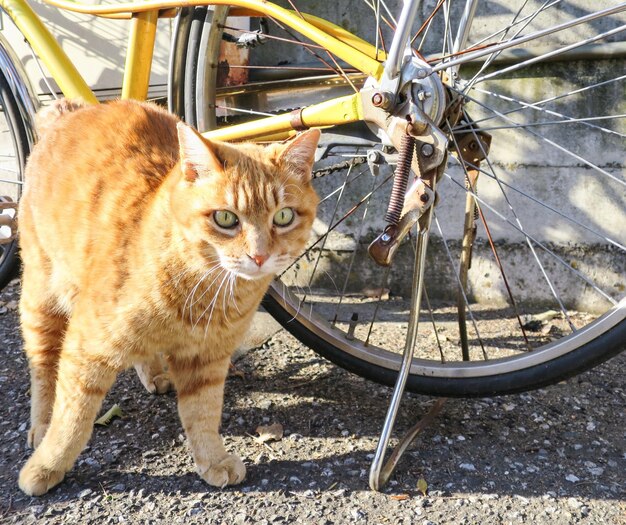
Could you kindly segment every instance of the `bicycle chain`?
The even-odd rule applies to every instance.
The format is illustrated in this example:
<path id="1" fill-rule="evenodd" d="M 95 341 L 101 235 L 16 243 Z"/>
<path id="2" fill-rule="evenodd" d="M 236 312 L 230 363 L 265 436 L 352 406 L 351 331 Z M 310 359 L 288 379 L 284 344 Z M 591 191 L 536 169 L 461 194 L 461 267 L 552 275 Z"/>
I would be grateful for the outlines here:
<path id="1" fill-rule="evenodd" d="M 313 170 L 313 179 L 317 179 L 341 170 L 349 169 L 352 167 L 365 163 L 367 161 L 366 157 L 356 157 L 349 160 L 343 161 L 333 165 L 315 170 Z"/>

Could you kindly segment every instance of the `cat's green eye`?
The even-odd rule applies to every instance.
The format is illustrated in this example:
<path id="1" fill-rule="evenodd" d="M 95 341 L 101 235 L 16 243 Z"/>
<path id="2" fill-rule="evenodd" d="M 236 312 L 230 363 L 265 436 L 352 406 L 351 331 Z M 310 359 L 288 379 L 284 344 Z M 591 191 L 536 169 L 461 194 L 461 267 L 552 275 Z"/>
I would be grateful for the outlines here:
<path id="1" fill-rule="evenodd" d="M 289 225 L 293 222 L 295 214 L 292 208 L 287 207 L 278 211 L 274 216 L 273 220 L 274 224 L 280 226 L 284 227 Z"/>
<path id="2" fill-rule="evenodd" d="M 238 217 L 233 213 L 227 210 L 218 210 L 213 213 L 213 218 L 216 224 L 222 228 L 229 229 L 236 227 L 239 223 Z"/>

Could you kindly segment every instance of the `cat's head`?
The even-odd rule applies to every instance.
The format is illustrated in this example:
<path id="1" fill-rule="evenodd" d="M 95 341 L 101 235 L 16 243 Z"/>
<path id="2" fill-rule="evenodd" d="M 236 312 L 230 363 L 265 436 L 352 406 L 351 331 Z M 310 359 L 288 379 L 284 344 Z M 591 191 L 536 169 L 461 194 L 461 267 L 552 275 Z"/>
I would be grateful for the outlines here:
<path id="1" fill-rule="evenodd" d="M 178 132 L 180 147 L 180 179 L 173 190 L 171 201 L 173 215 L 180 225 L 185 237 L 196 252 L 195 260 L 206 260 L 207 267 L 218 263 L 223 267 L 247 279 L 254 279 L 276 274 L 288 267 L 303 250 L 308 239 L 319 199 L 311 185 L 311 174 L 315 151 L 321 133 L 317 130 L 308 130 L 287 143 L 264 146 L 250 143 L 232 144 L 209 141 L 185 124 L 179 123 Z"/>

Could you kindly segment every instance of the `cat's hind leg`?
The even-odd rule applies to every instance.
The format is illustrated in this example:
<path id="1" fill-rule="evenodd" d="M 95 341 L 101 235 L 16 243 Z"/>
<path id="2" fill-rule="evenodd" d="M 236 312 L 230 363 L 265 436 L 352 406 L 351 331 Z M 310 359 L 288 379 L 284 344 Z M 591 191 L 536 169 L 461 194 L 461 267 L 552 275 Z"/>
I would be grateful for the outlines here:
<path id="1" fill-rule="evenodd" d="M 46 285 L 42 280 L 45 276 L 40 269 L 32 271 L 28 265 L 24 271 L 20 307 L 21 326 L 24 342 L 24 348 L 29 363 L 31 382 L 31 424 L 27 439 L 29 447 L 37 447 L 46 432 L 54 403 L 57 369 L 63 338 L 67 323 L 67 318 L 56 305 L 54 299 L 45 295 Z"/>
<path id="2" fill-rule="evenodd" d="M 19 487 L 28 495 L 37 496 L 45 493 L 61 481 L 72 466 L 91 436 L 94 421 L 105 395 L 113 383 L 118 372 L 122 367 L 116 357 L 118 353 L 102 353 L 107 337 L 97 337 L 100 329 L 89 322 L 94 316 L 78 316 L 74 313 L 70 319 L 59 360 L 54 404 L 48 429 L 41 442 L 20 472 L 19 479 Z M 75 312 L 80 311 L 77 305 Z"/>
<path id="3" fill-rule="evenodd" d="M 160 353 L 156 353 L 140 362 L 135 364 L 134 367 L 141 382 L 148 392 L 152 394 L 163 394 L 168 392 L 173 389 L 168 372 L 165 367 L 164 359 Z"/>
<path id="4" fill-rule="evenodd" d="M 209 484 L 218 487 L 240 483 L 245 478 L 246 470 L 239 456 L 228 454 L 224 447 L 219 431 L 222 412 L 224 384 L 230 361 L 229 357 L 215 361 L 207 360 L 200 355 L 182 357 L 171 353 L 168 357 L 169 368 L 177 391 L 179 413 L 199 475 Z"/>

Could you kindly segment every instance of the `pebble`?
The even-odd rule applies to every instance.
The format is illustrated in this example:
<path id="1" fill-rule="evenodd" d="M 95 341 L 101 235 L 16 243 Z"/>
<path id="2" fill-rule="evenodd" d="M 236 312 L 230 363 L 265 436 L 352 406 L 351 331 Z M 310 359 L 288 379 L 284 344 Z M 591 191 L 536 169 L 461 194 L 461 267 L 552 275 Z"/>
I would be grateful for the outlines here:
<path id="1" fill-rule="evenodd" d="M 273 405 L 273 403 L 271 400 L 267 399 L 264 399 L 259 402 L 259 408 L 266 410 L 270 409 Z"/>
<path id="2" fill-rule="evenodd" d="M 357 509 L 352 509 L 350 510 L 350 514 L 354 520 L 361 520 L 366 518 L 366 514 L 364 513 L 362 509 L 355 508 Z"/>
<path id="3" fill-rule="evenodd" d="M 576 510 L 580 509 L 583 505 L 583 503 L 573 497 L 571 497 L 567 499 L 567 503 L 569 507 Z"/>
<path id="4" fill-rule="evenodd" d="M 462 469 L 468 471 L 476 471 L 476 470 L 475 466 L 471 463 L 462 463 L 458 466 Z"/>
<path id="5" fill-rule="evenodd" d="M 575 483 L 581 480 L 580 479 L 580 478 L 572 474 L 569 474 L 565 476 L 565 479 L 570 482 Z"/>
<path id="6" fill-rule="evenodd" d="M 92 490 L 88 488 L 83 490 L 78 494 L 78 498 L 83 499 L 90 495 L 93 491 Z"/>

